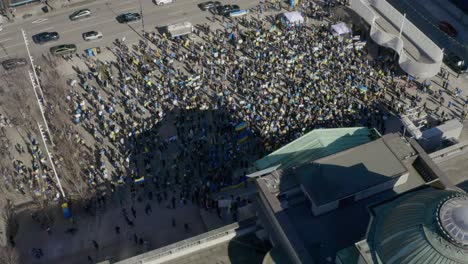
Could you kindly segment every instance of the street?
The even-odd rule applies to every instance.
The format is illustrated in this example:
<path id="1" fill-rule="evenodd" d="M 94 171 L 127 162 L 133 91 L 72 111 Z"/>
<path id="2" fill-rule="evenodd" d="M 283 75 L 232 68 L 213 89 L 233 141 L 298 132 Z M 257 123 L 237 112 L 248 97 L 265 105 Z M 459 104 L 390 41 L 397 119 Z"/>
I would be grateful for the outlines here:
<path id="1" fill-rule="evenodd" d="M 61 44 L 76 44 L 81 54 L 86 48 L 99 47 L 110 47 L 116 39 L 125 38 L 126 42 L 133 43 L 142 38 L 142 24 L 141 20 L 125 24 L 119 24 L 116 19 L 119 14 L 130 12 L 140 13 L 139 2 L 126 0 L 100 0 L 87 5 L 73 8 L 64 8 L 51 13 L 25 20 L 21 22 L 12 24 L 6 24 L 0 34 L 0 61 L 9 57 L 26 57 L 26 50 L 21 32 L 21 28 L 25 30 L 30 42 L 31 53 L 36 56 L 49 53 L 49 47 Z M 178 0 L 174 3 L 160 6 L 155 5 L 151 0 L 141 0 L 144 22 L 146 31 L 154 31 L 155 27 L 159 27 L 178 22 L 189 21 L 193 24 L 207 22 L 206 17 L 211 17 L 210 12 L 201 10 L 197 5 L 204 0 Z M 39 45 L 32 43 L 31 36 L 45 31 L 57 31 L 61 38 L 57 41 Z M 75 21 L 70 21 L 69 16 L 74 11 L 88 7 L 92 13 L 91 17 Z M 92 30 L 100 31 L 104 34 L 102 39 L 88 42 L 83 40 L 82 33 Z M 223 4 L 236 4 L 247 9 L 256 6 L 259 1 L 235 0 L 223 0 Z"/>

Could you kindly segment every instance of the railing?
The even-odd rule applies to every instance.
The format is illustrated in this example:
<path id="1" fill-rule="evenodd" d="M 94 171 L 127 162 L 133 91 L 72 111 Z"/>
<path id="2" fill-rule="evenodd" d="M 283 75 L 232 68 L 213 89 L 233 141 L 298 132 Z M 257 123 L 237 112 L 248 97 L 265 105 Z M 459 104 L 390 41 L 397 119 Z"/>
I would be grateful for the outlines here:
<path id="1" fill-rule="evenodd" d="M 464 141 L 459 143 L 429 154 L 429 157 L 436 163 L 442 162 L 454 156 L 456 156 L 464 154 L 468 151 L 468 141 Z"/>
<path id="2" fill-rule="evenodd" d="M 399 57 L 398 63 L 403 70 L 414 77 L 423 78 L 429 78 L 435 76 L 440 70 L 443 57 L 443 51 L 430 39 L 385 0 L 351 0 L 351 8 L 357 12 L 363 19 L 371 25 L 370 36 L 379 45 L 393 49 L 398 53 Z M 424 52 L 425 54 L 432 62 L 427 63 L 417 61 L 409 56 L 404 49 L 404 41 L 398 36 L 381 30 L 376 21 L 380 16 L 374 12 L 373 8 L 382 14 L 385 14 L 385 19 L 389 20 L 396 28 L 404 23 L 402 34 L 410 38 L 414 45 Z"/>
<path id="3" fill-rule="evenodd" d="M 226 238 L 228 240 L 233 237 L 240 236 L 253 232 L 258 228 L 255 226 L 256 220 L 254 217 L 246 220 L 228 225 L 178 242 L 155 250 L 150 251 L 140 255 L 124 260 L 118 262 L 115 264 L 133 264 L 156 263 L 162 263 L 171 259 L 182 256 L 191 252 L 202 249 L 197 247 L 203 244 Z"/>

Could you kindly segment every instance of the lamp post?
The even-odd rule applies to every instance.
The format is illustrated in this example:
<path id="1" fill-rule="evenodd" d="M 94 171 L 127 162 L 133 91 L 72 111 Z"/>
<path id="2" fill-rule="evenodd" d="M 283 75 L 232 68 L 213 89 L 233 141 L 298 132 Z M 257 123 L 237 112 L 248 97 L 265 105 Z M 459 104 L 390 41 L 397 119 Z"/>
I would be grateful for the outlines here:
<path id="1" fill-rule="evenodd" d="M 141 0 L 139 0 L 140 12 L 141 19 L 142 25 L 143 38 L 144 38 L 146 46 L 148 45 L 148 39 L 146 35 L 145 37 L 145 33 L 144 18 L 143 13 Z"/>

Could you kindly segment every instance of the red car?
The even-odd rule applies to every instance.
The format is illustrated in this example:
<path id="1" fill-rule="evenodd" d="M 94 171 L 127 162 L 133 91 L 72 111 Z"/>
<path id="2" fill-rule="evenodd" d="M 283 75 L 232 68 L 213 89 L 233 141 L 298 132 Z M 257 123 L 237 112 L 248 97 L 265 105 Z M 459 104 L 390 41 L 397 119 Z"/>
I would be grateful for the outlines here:
<path id="1" fill-rule="evenodd" d="M 448 35 L 452 37 L 456 37 L 458 34 L 457 30 L 448 22 L 446 21 L 440 21 L 438 24 L 439 29 L 446 33 Z"/>

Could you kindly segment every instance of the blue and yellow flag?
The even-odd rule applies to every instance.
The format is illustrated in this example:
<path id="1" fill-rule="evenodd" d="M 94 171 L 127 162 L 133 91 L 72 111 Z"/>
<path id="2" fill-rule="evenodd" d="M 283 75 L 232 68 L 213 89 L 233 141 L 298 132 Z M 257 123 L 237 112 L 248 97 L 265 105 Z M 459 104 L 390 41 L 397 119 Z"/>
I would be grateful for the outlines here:
<path id="1" fill-rule="evenodd" d="M 246 141 L 248 138 L 250 132 L 249 130 L 245 130 L 245 131 L 241 133 L 238 139 L 238 143 L 240 144 Z"/>
<path id="2" fill-rule="evenodd" d="M 237 125 L 236 125 L 235 129 L 236 131 L 240 131 L 248 127 L 248 123 L 244 121 L 242 122 Z"/>

